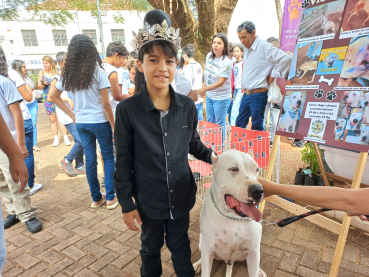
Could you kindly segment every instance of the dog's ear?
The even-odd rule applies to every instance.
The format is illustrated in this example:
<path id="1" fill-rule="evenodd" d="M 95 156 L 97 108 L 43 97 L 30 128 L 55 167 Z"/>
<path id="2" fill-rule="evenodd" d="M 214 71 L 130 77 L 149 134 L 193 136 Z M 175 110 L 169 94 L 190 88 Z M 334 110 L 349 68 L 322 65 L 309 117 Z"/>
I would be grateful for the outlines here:
<path id="1" fill-rule="evenodd" d="M 250 148 L 248 152 L 246 153 L 252 157 L 254 156 L 253 153 L 253 149 Z"/>
<path id="2" fill-rule="evenodd" d="M 219 156 L 217 155 L 213 152 L 212 153 L 212 157 L 211 155 L 212 163 L 211 170 L 214 172 L 217 166 L 217 161 L 218 163 Z"/>

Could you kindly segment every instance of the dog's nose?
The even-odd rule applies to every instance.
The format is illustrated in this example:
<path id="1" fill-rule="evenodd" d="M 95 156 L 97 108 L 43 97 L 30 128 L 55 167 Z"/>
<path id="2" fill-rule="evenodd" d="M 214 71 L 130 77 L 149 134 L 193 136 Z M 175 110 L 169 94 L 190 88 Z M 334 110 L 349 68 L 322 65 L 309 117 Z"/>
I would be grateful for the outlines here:
<path id="1" fill-rule="evenodd" d="M 362 139 L 363 142 L 367 140 L 367 136 L 363 136 Z"/>
<path id="2" fill-rule="evenodd" d="M 339 124 L 339 122 L 336 122 L 336 126 L 340 125 Z"/>
<path id="3" fill-rule="evenodd" d="M 256 202 L 259 202 L 261 199 L 264 193 L 263 187 L 259 184 L 252 184 L 251 186 L 250 184 L 248 191 L 249 197 L 253 198 Z"/>
<path id="4" fill-rule="evenodd" d="M 349 96 L 350 95 L 346 95 L 345 94 L 344 99 L 347 99 Z"/>
<path id="5" fill-rule="evenodd" d="M 355 119 L 352 121 L 356 124 L 358 121 L 359 120 Z"/>
<path id="6" fill-rule="evenodd" d="M 297 104 L 300 106 L 302 102 L 301 101 L 300 99 L 299 101 L 298 99 Z"/>

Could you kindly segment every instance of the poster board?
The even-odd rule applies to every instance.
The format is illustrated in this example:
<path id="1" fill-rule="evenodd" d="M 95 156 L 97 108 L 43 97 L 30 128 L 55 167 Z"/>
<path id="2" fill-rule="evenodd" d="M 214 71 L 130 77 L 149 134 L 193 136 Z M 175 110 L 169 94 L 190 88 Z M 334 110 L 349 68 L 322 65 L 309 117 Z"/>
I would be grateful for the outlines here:
<path id="1" fill-rule="evenodd" d="M 285 89 L 284 97 L 276 134 L 319 143 L 354 151 L 368 152 L 369 148 L 369 15 L 365 10 L 369 11 L 369 1 L 351 0 L 306 0 L 304 4 L 293 54 L 292 62 Z"/>

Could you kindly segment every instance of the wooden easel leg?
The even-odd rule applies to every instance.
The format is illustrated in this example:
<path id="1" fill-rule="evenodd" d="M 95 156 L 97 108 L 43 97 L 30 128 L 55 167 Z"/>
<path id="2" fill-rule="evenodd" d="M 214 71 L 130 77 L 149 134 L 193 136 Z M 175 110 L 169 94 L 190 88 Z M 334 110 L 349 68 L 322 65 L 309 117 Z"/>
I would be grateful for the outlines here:
<path id="1" fill-rule="evenodd" d="M 277 157 L 278 149 L 280 142 L 280 137 L 279 135 L 275 135 L 274 137 L 272 149 L 270 153 L 269 160 L 265 176 L 265 179 L 270 180 L 272 176 L 273 171 L 276 158 Z M 265 207 L 265 200 L 263 200 L 259 205 L 258 209 L 259 209 L 262 214 Z"/>
<path id="2" fill-rule="evenodd" d="M 347 237 L 351 221 L 351 218 L 345 213 L 341 228 L 340 233 L 336 247 L 335 253 L 333 259 L 332 266 L 330 272 L 329 277 L 336 277 L 338 272 L 339 267 L 343 252 Z M 353 182 L 351 188 L 352 189 L 356 189 L 360 188 L 360 185 L 368 156 L 368 152 L 361 152 L 358 161 Z"/>
<path id="3" fill-rule="evenodd" d="M 327 177 L 323 162 L 323 160 L 320 154 L 319 148 L 316 142 L 312 142 L 312 144 L 314 148 L 315 153 L 319 164 L 319 168 L 325 184 L 325 186 L 329 186 L 329 181 Z"/>

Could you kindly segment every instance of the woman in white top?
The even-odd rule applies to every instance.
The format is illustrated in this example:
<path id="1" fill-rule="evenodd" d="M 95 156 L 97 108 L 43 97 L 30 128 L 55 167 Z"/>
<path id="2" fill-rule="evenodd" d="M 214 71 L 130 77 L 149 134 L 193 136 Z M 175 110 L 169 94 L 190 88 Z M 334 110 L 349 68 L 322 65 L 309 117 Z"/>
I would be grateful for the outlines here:
<path id="1" fill-rule="evenodd" d="M 91 208 L 97 208 L 104 204 L 106 199 L 108 209 L 113 209 L 117 207 L 118 203 L 115 193 L 113 181 L 113 177 L 115 169 L 113 147 L 114 118 L 109 97 L 109 89 L 111 86 L 107 75 L 102 66 L 102 62 L 96 47 L 91 39 L 87 35 L 78 34 L 72 38 L 68 47 L 67 58 L 59 81 L 57 82 L 55 91 L 51 92 L 51 100 L 74 121 L 84 150 L 86 173 L 93 201 Z M 97 173 L 96 139 L 100 147 L 104 162 L 105 184 L 106 194 L 100 193 L 100 186 Z M 68 108 L 60 96 L 63 91 L 69 91 L 74 104 L 74 112 Z"/>
<path id="2" fill-rule="evenodd" d="M 206 63 L 204 72 L 205 78 L 204 87 L 197 90 L 201 97 L 205 97 L 206 93 L 206 109 L 207 121 L 210 122 L 215 123 L 221 126 L 225 126 L 227 114 L 231 101 L 231 96 L 232 90 L 231 85 L 232 61 L 229 56 L 228 41 L 227 36 L 223 33 L 219 33 L 214 36 L 212 43 L 212 49 L 206 58 Z M 224 127 L 223 129 L 222 136 L 224 142 Z"/>

